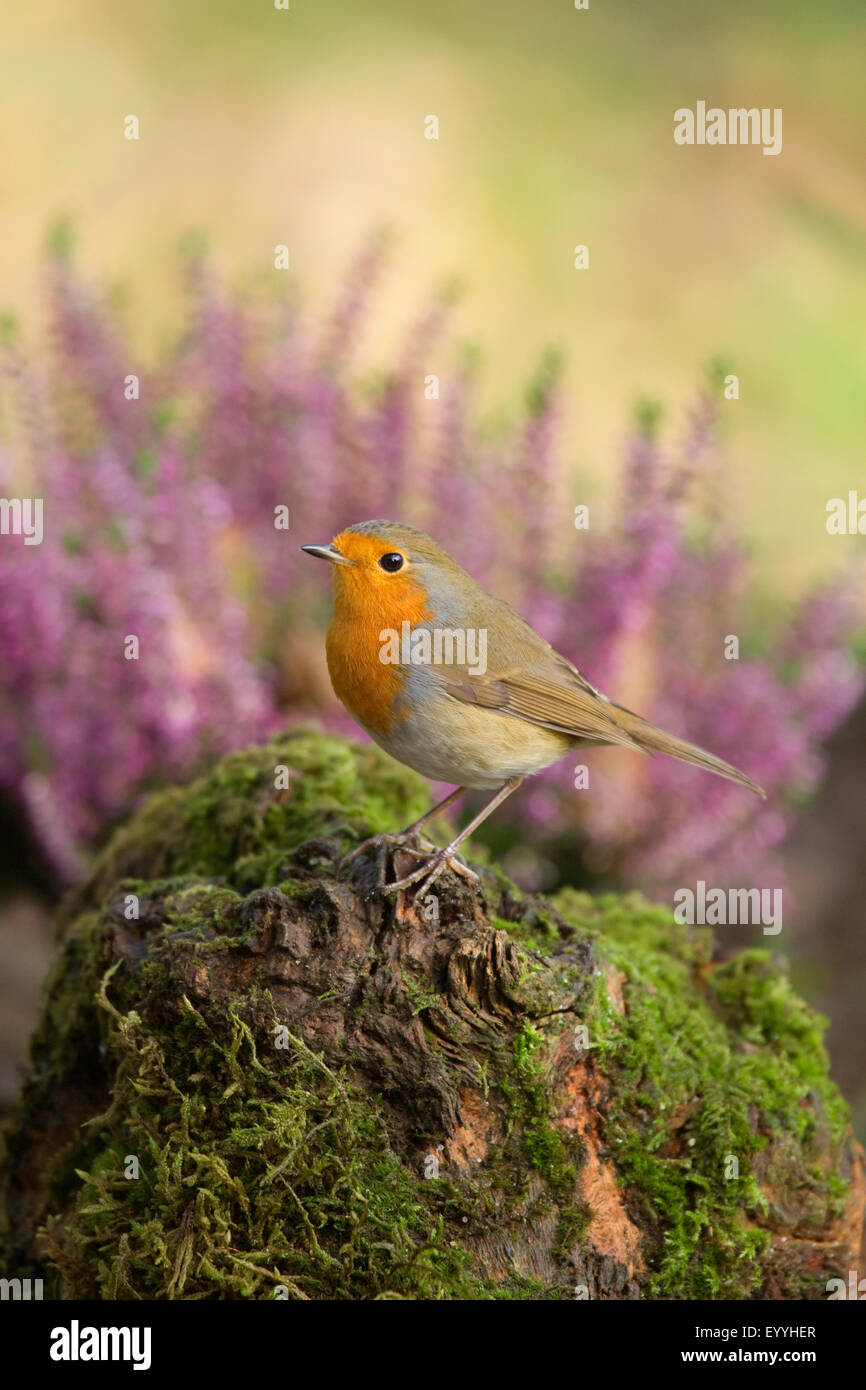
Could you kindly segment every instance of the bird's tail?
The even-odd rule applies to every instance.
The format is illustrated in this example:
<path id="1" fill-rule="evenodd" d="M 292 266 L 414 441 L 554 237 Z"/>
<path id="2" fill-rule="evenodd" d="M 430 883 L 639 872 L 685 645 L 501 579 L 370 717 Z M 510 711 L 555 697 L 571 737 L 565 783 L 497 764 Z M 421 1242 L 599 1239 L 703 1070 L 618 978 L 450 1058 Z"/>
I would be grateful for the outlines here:
<path id="1" fill-rule="evenodd" d="M 766 800 L 766 794 L 762 787 L 740 770 L 709 752 L 661 729 L 629 711 L 611 702 L 607 708 L 614 720 L 635 742 L 647 751 L 664 753 L 740 784 Z"/>

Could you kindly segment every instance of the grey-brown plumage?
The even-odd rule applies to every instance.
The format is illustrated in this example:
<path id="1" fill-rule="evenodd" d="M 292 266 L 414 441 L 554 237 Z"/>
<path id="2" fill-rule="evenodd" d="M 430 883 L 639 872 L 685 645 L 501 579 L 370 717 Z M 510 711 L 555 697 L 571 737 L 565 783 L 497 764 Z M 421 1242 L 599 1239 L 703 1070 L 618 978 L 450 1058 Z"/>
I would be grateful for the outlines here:
<path id="1" fill-rule="evenodd" d="M 561 758 L 571 748 L 592 744 L 617 745 L 649 753 L 664 753 L 738 783 L 764 798 L 763 789 L 745 773 L 710 752 L 659 727 L 609 700 L 566 658 L 547 643 L 510 605 L 486 591 L 429 536 L 407 525 L 378 520 L 350 527 L 344 535 L 367 536 L 398 550 L 407 557 L 403 575 L 425 592 L 433 619 L 415 625 L 486 632 L 486 670 L 482 675 L 458 663 L 407 668 L 403 704 L 411 713 L 389 736 L 370 731 L 394 755 L 430 776 L 482 787 L 500 785 L 505 771 L 512 776 L 527 775 Z M 551 739 L 524 736 L 536 765 L 524 767 L 518 754 L 505 767 L 486 766 L 502 759 L 502 741 L 520 740 L 519 725 L 551 734 Z M 455 719 L 459 708 L 475 714 L 468 738 L 452 728 L 447 707 L 453 703 Z M 455 763 L 447 775 L 437 757 L 438 747 Z M 387 609 L 388 585 L 382 587 L 383 620 L 394 617 Z M 480 734 L 489 747 L 483 747 L 473 754 L 472 746 Z"/>

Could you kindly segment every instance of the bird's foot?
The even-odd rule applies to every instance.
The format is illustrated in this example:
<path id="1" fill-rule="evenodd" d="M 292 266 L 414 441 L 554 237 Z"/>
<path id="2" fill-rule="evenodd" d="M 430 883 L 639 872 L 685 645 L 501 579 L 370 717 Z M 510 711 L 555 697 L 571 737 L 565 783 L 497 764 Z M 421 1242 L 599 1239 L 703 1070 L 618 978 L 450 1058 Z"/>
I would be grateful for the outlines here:
<path id="1" fill-rule="evenodd" d="M 386 846 L 392 850 L 403 850 L 420 858 L 436 851 L 436 846 L 424 836 L 416 832 L 408 835 L 404 832 L 397 834 L 382 833 L 364 840 L 340 860 L 338 868 L 340 872 L 374 847 L 379 855 Z"/>
<path id="2" fill-rule="evenodd" d="M 426 862 L 410 873 L 392 883 L 383 884 L 381 890 L 385 894 L 402 891 L 418 882 L 419 886 L 413 897 L 416 903 L 426 894 L 445 869 L 449 868 L 461 877 L 476 883 L 480 881 L 478 875 L 454 852 L 447 848 L 436 850 L 426 856 Z"/>

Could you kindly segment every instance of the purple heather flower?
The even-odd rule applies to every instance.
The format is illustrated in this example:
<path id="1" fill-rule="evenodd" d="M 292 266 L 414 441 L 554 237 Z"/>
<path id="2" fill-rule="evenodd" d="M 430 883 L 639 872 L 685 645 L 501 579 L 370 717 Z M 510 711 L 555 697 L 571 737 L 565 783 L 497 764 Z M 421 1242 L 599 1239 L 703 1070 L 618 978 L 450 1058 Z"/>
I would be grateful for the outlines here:
<path id="1" fill-rule="evenodd" d="M 199 259 L 187 264 L 190 315 L 176 347 L 153 371 L 138 369 L 112 316 L 62 258 L 50 266 L 51 356 L 36 370 L 9 344 L 0 376 L 0 403 L 15 426 L 0 442 L 0 488 L 25 475 L 45 506 L 44 543 L 28 548 L 14 535 L 0 539 L 0 791 L 17 805 L 62 880 L 78 876 L 90 850 L 149 787 L 189 776 L 216 755 L 263 737 L 298 712 L 308 717 L 312 694 L 292 679 L 287 639 L 308 641 L 310 614 L 324 625 L 328 606 L 321 573 L 297 553 L 301 542 L 326 540 L 347 524 L 379 514 L 427 528 L 476 578 L 504 597 L 611 697 L 738 764 L 764 784 L 771 798 L 762 804 L 736 786 L 668 759 L 582 750 L 538 778 L 499 812 L 530 845 L 579 829 L 590 867 L 656 894 L 699 876 L 720 883 L 773 881 L 773 857 L 793 820 L 795 801 L 815 788 L 823 773 L 822 745 L 858 699 L 865 683 L 850 646 L 859 622 L 857 580 L 845 573 L 800 605 L 783 635 L 760 655 L 753 654 L 748 559 L 712 500 L 722 474 L 712 398 L 698 398 L 681 449 L 663 448 L 648 427 L 636 430 L 628 449 L 616 530 L 573 532 L 569 514 L 570 477 L 558 454 L 561 420 L 557 362 L 546 360 L 532 389 L 525 422 L 495 432 L 479 427 L 472 368 L 441 345 L 451 296 L 442 294 L 412 329 L 395 371 L 378 390 L 359 390 L 349 376 L 350 362 L 383 261 L 383 245 L 375 239 L 362 252 L 323 331 L 304 323 L 292 301 L 263 304 L 227 293 Z M 354 728 L 331 703 L 321 713 L 328 727 Z M 743 641 L 739 660 L 725 660 L 724 641 L 733 632 Z M 574 766 L 587 762 L 590 788 L 574 790 Z M 140 399 L 127 400 L 123 382 L 138 374 Z M 424 396 L 429 374 L 439 376 L 439 398 Z M 289 507 L 290 529 L 274 524 L 279 507 Z M 138 660 L 126 659 L 128 638 L 138 638 Z"/>

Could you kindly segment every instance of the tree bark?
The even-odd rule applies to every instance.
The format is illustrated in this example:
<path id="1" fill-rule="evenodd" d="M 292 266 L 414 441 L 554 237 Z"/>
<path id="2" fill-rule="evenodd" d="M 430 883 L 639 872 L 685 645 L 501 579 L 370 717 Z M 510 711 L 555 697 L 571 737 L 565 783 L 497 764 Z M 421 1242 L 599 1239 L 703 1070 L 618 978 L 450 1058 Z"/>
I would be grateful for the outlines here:
<path id="1" fill-rule="evenodd" d="M 45 1278 L 57 1298 L 827 1298 L 829 1281 L 857 1268 L 866 1191 L 861 1160 L 820 1044 L 821 1023 L 792 991 L 783 970 L 762 950 L 719 960 L 708 932 L 685 928 L 635 895 L 596 900 L 567 890 L 553 902 L 521 894 L 495 870 L 484 870 L 480 887 L 447 872 L 420 906 L 381 893 L 382 878 L 412 868 L 412 856 L 372 850 L 343 875 L 338 863 L 348 844 L 418 791 L 411 779 L 395 788 L 393 765 L 340 741 L 302 733 L 228 760 L 191 788 L 162 795 L 115 838 L 61 918 L 58 954 L 6 1158 L 7 1269 Z M 344 767 L 382 791 L 382 803 L 358 820 Z M 275 762 L 292 766 L 293 795 L 269 792 Z M 219 852 L 212 849 L 213 815 L 223 817 Z"/>

